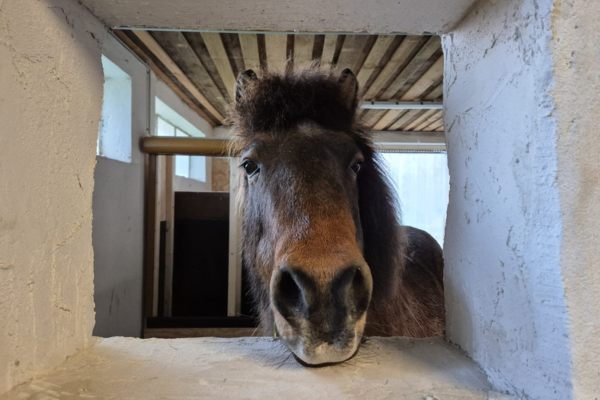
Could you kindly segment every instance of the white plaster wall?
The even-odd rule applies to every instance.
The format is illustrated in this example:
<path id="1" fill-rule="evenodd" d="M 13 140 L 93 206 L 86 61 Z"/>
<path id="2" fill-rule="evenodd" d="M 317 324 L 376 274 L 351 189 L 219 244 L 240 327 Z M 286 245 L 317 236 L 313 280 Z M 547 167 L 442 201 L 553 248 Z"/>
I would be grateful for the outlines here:
<path id="1" fill-rule="evenodd" d="M 47 372 L 61 363 L 73 352 L 90 344 L 94 318 L 93 287 L 92 208 L 93 175 L 98 127 L 101 114 L 103 77 L 101 66 L 101 44 L 104 34 L 103 27 L 85 8 L 70 0 L 0 0 L 0 146 L 0 393 L 39 374 Z"/>
<path id="2" fill-rule="evenodd" d="M 456 29 L 443 37 L 445 60 L 445 120 L 451 187 L 444 250 L 446 265 L 447 338 L 462 348 L 481 365 L 494 385 L 523 397 L 535 399 L 573 399 L 570 345 L 571 340 L 561 272 L 560 251 L 565 229 L 561 222 L 561 195 L 557 181 L 556 124 L 553 114 L 553 65 L 550 49 L 553 0 L 518 0 L 496 1 L 482 0 Z"/>
<path id="3" fill-rule="evenodd" d="M 556 85 L 553 94 L 556 105 L 554 112 L 557 124 L 557 142 L 558 166 L 557 181 L 560 194 L 562 222 L 562 242 L 560 259 L 570 322 L 571 352 L 573 371 L 574 399 L 600 399 L 600 236 L 597 231 L 600 218 L 600 143 L 598 139 L 600 107 L 600 3 L 596 0 L 586 0 L 569 2 L 556 0 L 552 18 L 554 72 Z"/>
<path id="4" fill-rule="evenodd" d="M 93 227 L 94 267 L 94 291 L 96 322 L 93 332 L 95 337 L 124 336 L 140 337 L 142 330 L 143 244 L 144 234 L 144 157 L 139 148 L 139 140 L 150 131 L 149 101 L 152 91 L 149 78 L 149 69 L 125 48 L 112 35 L 107 35 L 103 47 L 103 54 L 131 77 L 131 103 L 129 107 L 131 126 L 126 132 L 131 136 L 126 141 L 131 143 L 129 162 L 120 161 L 98 155 L 94 176 L 96 181 L 93 197 L 94 222 Z"/>
<path id="5" fill-rule="evenodd" d="M 146 0 L 142 2 L 114 0 L 81 0 L 90 10 L 109 26 L 124 26 L 154 28 L 293 31 L 308 32 L 361 32 L 382 33 L 405 32 L 413 33 L 446 31 L 453 27 L 476 0 L 302 0 L 202 0 Z"/>

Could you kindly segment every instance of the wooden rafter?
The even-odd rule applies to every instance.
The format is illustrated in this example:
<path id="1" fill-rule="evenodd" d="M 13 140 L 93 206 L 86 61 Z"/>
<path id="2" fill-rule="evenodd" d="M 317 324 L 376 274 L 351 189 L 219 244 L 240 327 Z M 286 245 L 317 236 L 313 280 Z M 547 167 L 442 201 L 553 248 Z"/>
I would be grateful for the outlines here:
<path id="1" fill-rule="evenodd" d="M 134 33 L 146 46 L 165 66 L 194 97 L 200 104 L 207 109 L 209 113 L 213 115 L 219 122 L 225 119 L 206 98 L 168 55 L 165 51 L 147 31 L 135 30 Z"/>
<path id="2" fill-rule="evenodd" d="M 365 99 L 370 100 L 375 99 L 377 94 L 383 89 L 385 89 L 386 84 L 394 75 L 401 66 L 405 64 L 411 53 L 418 47 L 422 40 L 422 38 L 417 36 L 407 36 L 396 50 L 386 65 L 368 89 L 365 95 Z"/>
<path id="3" fill-rule="evenodd" d="M 313 48 L 315 39 L 315 35 L 306 35 L 296 35 L 294 38 L 294 61 L 295 65 L 305 65 L 311 62 L 313 53 Z"/>
<path id="4" fill-rule="evenodd" d="M 201 33 L 203 39 L 215 65 L 225 85 L 225 87 L 230 97 L 233 98 L 233 92 L 236 79 L 221 37 L 219 33 L 205 33 Z"/>
<path id="5" fill-rule="evenodd" d="M 365 85 L 368 80 L 377 67 L 379 67 L 383 57 L 386 52 L 393 41 L 395 37 L 390 35 L 383 35 L 378 37 L 374 45 L 370 51 L 360 71 L 357 71 L 357 79 L 361 88 Z"/>
<path id="6" fill-rule="evenodd" d="M 149 66 L 152 71 L 164 82 L 191 108 L 208 122 L 212 126 L 216 126 L 216 125 L 212 118 L 195 104 L 166 74 L 157 66 L 153 60 L 122 31 L 115 31 L 115 35 Z"/>
<path id="7" fill-rule="evenodd" d="M 365 123 L 377 130 L 400 131 L 404 130 L 435 131 L 443 130 L 442 110 L 429 109 L 425 103 L 422 110 L 411 110 L 401 109 L 402 105 L 394 102 L 441 102 L 443 98 L 443 71 L 444 61 L 439 36 L 336 34 L 238 33 L 156 31 L 131 31 L 116 33 L 130 47 L 192 108 L 213 125 L 222 123 L 228 104 L 232 100 L 236 76 L 245 69 L 252 69 L 259 75 L 264 68 L 282 71 L 287 59 L 291 59 L 290 67 L 297 69 L 317 60 L 325 71 L 333 67 L 338 69 L 349 68 L 355 73 L 365 100 L 376 102 L 381 109 L 365 109 L 360 112 Z"/>
<path id="8" fill-rule="evenodd" d="M 338 39 L 338 35 L 325 35 L 324 43 L 323 48 L 321 59 L 321 67 L 324 69 L 329 69 L 333 64 L 333 59 L 335 55 L 337 41 Z"/>
<path id="9" fill-rule="evenodd" d="M 287 34 L 265 34 L 265 40 L 268 68 L 278 71 L 283 71 L 284 67 L 287 57 Z"/>
<path id="10" fill-rule="evenodd" d="M 260 59 L 258 47 L 257 34 L 239 34 L 239 38 L 240 44 L 244 59 L 246 69 L 251 69 L 255 71 L 255 73 L 260 74 Z"/>

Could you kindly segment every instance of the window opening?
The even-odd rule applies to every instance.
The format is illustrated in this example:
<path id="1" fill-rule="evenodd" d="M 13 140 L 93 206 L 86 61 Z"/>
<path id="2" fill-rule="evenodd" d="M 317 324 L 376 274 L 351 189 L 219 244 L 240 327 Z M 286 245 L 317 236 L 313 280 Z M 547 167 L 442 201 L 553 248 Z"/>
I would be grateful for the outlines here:
<path id="1" fill-rule="evenodd" d="M 430 234 L 443 246 L 447 208 L 449 199 L 449 175 L 447 165 L 447 154 L 443 151 L 413 150 L 415 151 L 385 152 L 381 154 L 389 172 L 389 176 L 401 207 L 402 224 L 411 226 L 424 230 Z"/>
<path id="2" fill-rule="evenodd" d="M 131 77 L 108 58 L 102 54 L 102 63 L 105 77 L 104 86 L 104 94 L 102 110 L 102 118 L 100 122 L 97 146 L 97 155 L 108 158 L 128 163 L 131 162 L 132 91 Z"/>
<path id="3" fill-rule="evenodd" d="M 182 129 L 171 122 L 174 119 L 179 119 L 179 122 L 186 121 L 180 125 L 190 125 L 185 128 L 193 127 L 193 130 L 197 137 L 203 137 L 205 135 L 177 113 L 171 109 L 165 110 L 166 105 L 161 102 L 165 107 L 157 108 L 156 136 L 181 137 L 193 137 L 195 136 Z M 175 158 L 175 175 L 183 177 L 193 179 L 206 183 L 206 157 L 202 156 L 195 156 L 177 155 Z M 168 121 L 164 116 L 171 117 Z M 163 114 L 159 114 L 159 111 L 163 111 Z M 157 97 L 157 105 L 159 100 Z"/>

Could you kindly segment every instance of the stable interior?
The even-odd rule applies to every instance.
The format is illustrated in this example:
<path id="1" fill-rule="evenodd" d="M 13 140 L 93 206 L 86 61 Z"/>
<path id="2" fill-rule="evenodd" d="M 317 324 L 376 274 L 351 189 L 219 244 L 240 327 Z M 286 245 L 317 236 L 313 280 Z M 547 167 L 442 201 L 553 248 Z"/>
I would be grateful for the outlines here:
<path id="1" fill-rule="evenodd" d="M 272 394 L 302 398 L 534 398 L 559 399 L 598 398 L 598 313 L 600 301 L 596 224 L 598 211 L 597 180 L 597 85 L 597 21 L 600 5 L 591 2 L 455 0 L 359 2 L 286 1 L 264 7 L 256 2 L 232 3 L 216 0 L 193 4 L 185 1 L 7 0 L 0 5 L 2 83 L 0 117 L 4 127 L 0 149 L 0 204 L 0 398 L 99 398 L 264 397 Z M 150 322 L 174 321 L 176 276 L 170 262 L 176 242 L 168 235 L 176 221 L 176 192 L 226 191 L 231 160 L 165 159 L 151 161 L 140 149 L 140 140 L 157 132 L 159 121 L 163 133 L 211 138 L 225 136 L 228 128 L 222 124 L 223 100 L 229 96 L 231 76 L 250 65 L 279 62 L 296 50 L 301 57 L 357 64 L 372 98 L 363 111 L 380 138 L 379 143 L 391 150 L 423 149 L 445 151 L 451 180 L 444 234 L 447 328 L 444 338 L 416 340 L 404 338 L 370 339 L 358 357 L 345 365 L 312 370 L 298 367 L 272 338 L 238 337 L 247 326 L 154 326 L 163 332 L 148 332 Z M 242 317 L 243 275 L 236 249 L 239 226 L 228 211 L 236 187 L 229 187 L 229 201 L 217 193 L 209 219 L 228 232 L 226 293 L 221 320 Z M 419 37 L 417 53 L 395 65 L 383 84 L 386 65 L 377 64 L 411 37 Z M 184 50 L 208 74 L 195 76 L 185 70 L 190 58 L 177 59 Z M 229 338 L 145 339 L 141 336 L 234 336 Z M 443 99 L 443 109 L 399 109 L 407 102 L 436 106 Z M 205 46 L 167 46 L 167 40 L 201 41 Z M 246 62 L 243 46 L 255 47 L 245 34 L 257 36 L 255 49 Z M 111 118 L 103 118 L 104 100 L 114 99 Z M 124 125 L 129 135 L 98 137 L 99 130 L 117 134 Z M 433 52 L 425 58 L 417 55 L 426 48 Z"/>

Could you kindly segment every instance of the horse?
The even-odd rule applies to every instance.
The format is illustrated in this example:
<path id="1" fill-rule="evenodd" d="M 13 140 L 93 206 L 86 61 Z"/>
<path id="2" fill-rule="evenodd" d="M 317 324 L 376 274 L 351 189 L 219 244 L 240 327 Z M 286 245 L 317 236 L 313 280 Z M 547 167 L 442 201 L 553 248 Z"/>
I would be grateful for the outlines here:
<path id="1" fill-rule="evenodd" d="M 308 366 L 321 366 L 343 362 L 353 357 L 366 336 L 396 336 L 425 337 L 442 335 L 445 325 L 442 248 L 429 234 L 421 230 L 398 224 L 399 208 L 383 166 L 374 147 L 373 134 L 360 120 L 358 110 L 360 97 L 358 81 L 350 69 L 322 71 L 315 65 L 298 71 L 288 67 L 282 72 L 262 71 L 261 79 L 250 69 L 238 75 L 230 112 L 230 121 L 234 129 L 230 151 L 240 156 L 240 210 L 242 214 L 242 261 L 248 272 L 250 291 L 255 303 L 262 333 L 280 338 L 299 363 Z"/>

